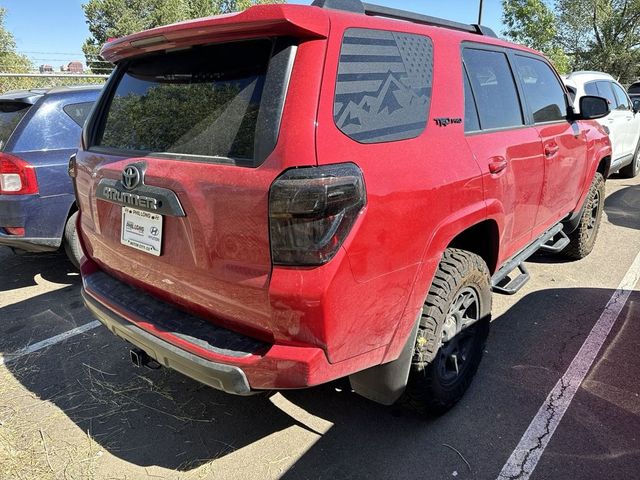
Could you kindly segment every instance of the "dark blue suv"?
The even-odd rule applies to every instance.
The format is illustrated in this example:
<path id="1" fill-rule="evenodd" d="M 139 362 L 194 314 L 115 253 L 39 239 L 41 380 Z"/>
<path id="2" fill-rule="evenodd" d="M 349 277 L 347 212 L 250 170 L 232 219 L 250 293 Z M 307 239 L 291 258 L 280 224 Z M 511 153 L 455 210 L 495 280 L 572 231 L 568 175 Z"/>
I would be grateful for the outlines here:
<path id="1" fill-rule="evenodd" d="M 80 141 L 81 128 L 100 92 L 101 86 L 48 88 L 44 89 L 12 91 L 0 96 L 0 244 L 18 250 L 35 252 L 56 250 L 63 246 L 73 263 L 78 264 L 80 255 L 75 227 L 76 211 L 75 198 L 72 183 L 67 173 L 69 158 L 76 150 Z"/>

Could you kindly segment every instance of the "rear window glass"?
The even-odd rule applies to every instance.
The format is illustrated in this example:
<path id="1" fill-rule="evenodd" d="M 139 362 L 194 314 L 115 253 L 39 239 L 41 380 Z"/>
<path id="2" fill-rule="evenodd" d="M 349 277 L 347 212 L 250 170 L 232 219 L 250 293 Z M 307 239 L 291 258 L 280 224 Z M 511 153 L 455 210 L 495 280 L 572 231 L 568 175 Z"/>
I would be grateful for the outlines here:
<path id="1" fill-rule="evenodd" d="M 258 40 L 199 47 L 189 50 L 145 57 L 130 62 L 121 76 L 110 104 L 104 124 L 96 145 L 107 149 L 174 154 L 178 156 L 215 157 L 252 160 L 257 120 L 265 77 L 271 53 L 272 41 Z"/>
<path id="2" fill-rule="evenodd" d="M 90 111 L 93 106 L 94 102 L 86 102 L 82 103 L 70 104 L 63 107 L 64 112 L 75 122 L 81 127 L 83 126 Z"/>
<path id="3" fill-rule="evenodd" d="M 433 49 L 431 40 L 426 36 L 385 31 L 362 29 L 348 29 L 345 33 L 341 49 L 334 104 L 334 120 L 338 128 L 352 139 L 362 143 L 374 143 L 395 141 L 417 137 L 426 128 L 431 98 L 433 63 Z"/>
<path id="4" fill-rule="evenodd" d="M 633 83 L 628 89 L 628 93 L 631 94 L 640 94 L 640 83 Z"/>
<path id="5" fill-rule="evenodd" d="M 32 105 L 19 102 L 0 102 L 0 151 L 4 150 L 5 147 L 17 125 L 28 111 L 31 106 Z"/>

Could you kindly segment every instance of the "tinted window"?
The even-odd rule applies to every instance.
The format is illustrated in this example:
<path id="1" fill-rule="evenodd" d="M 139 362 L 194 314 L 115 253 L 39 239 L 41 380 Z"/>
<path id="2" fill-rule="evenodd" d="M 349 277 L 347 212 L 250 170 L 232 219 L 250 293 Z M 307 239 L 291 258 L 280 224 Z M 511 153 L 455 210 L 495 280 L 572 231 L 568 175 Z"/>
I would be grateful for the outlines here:
<path id="1" fill-rule="evenodd" d="M 465 49 L 463 54 L 477 106 L 480 120 L 480 125 L 482 129 L 502 128 L 523 125 L 523 117 L 512 73 L 505 54 L 500 52 L 469 49 Z"/>
<path id="2" fill-rule="evenodd" d="M 605 81 L 597 81 L 596 83 L 598 88 L 599 96 L 606 98 L 609 102 L 611 110 L 617 108 L 618 104 L 613 92 L 611 85 L 611 82 Z"/>
<path id="3" fill-rule="evenodd" d="M 627 96 L 623 89 L 619 85 L 615 83 L 611 83 L 617 100 L 618 105 L 618 109 L 625 110 L 630 110 L 631 106 Z"/>
<path id="4" fill-rule="evenodd" d="M 476 107 L 475 102 L 467 74 L 464 71 L 463 75 L 464 79 L 464 89 L 465 111 L 464 126 L 465 132 L 476 131 L 480 129 L 478 114 Z"/>
<path id="5" fill-rule="evenodd" d="M 96 142 L 99 146 L 111 149 L 228 158 L 252 159 L 257 120 L 266 72 L 270 57 L 272 41 L 258 40 L 193 48 L 187 51 L 174 52 L 140 58 L 129 63 L 119 80 L 107 114 L 102 135 Z"/>
<path id="6" fill-rule="evenodd" d="M 0 151 L 2 151 L 10 138 L 17 125 L 28 111 L 31 106 L 32 105 L 18 102 L 0 102 Z"/>
<path id="7" fill-rule="evenodd" d="M 589 82 L 584 85 L 585 94 L 588 95 L 596 96 L 600 96 L 597 86 L 595 82 Z"/>
<path id="8" fill-rule="evenodd" d="M 640 94 L 640 83 L 636 82 L 637 83 L 633 83 L 628 89 L 628 93 L 631 94 Z"/>
<path id="9" fill-rule="evenodd" d="M 534 122 L 538 123 L 562 120 L 566 117 L 567 111 L 565 94 L 556 76 L 550 67 L 543 61 L 534 58 L 517 55 L 516 60 L 518 75 L 529 107 L 533 115 Z"/>
<path id="10" fill-rule="evenodd" d="M 81 127 L 83 126 L 90 111 L 93 106 L 93 102 L 86 102 L 84 103 L 70 104 L 63 107 L 64 112 Z"/>
<path id="11" fill-rule="evenodd" d="M 341 49 L 334 106 L 334 121 L 340 130 L 354 140 L 364 143 L 372 143 L 402 140 L 418 136 L 426 127 L 431 97 L 433 54 L 432 41 L 425 36 L 365 29 L 350 29 L 345 32 Z"/>

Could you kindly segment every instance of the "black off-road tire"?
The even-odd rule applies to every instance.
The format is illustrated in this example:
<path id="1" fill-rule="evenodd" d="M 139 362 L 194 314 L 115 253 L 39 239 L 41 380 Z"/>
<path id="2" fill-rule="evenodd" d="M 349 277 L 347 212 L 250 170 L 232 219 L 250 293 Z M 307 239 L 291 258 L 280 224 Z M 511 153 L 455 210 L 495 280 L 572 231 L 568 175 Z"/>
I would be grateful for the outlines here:
<path id="1" fill-rule="evenodd" d="M 82 256 L 81 248 L 79 243 L 78 234 L 76 227 L 76 223 L 78 215 L 78 212 L 74 212 L 69 218 L 65 226 L 63 241 L 63 247 L 69 259 L 74 266 L 79 269 L 80 265 L 80 260 Z"/>
<path id="2" fill-rule="evenodd" d="M 634 153 L 634 156 L 631 163 L 620 170 L 620 174 L 626 178 L 633 178 L 637 176 L 640 172 L 640 141 L 639 141 Z"/>
<path id="3" fill-rule="evenodd" d="M 444 253 L 423 307 L 412 365 L 407 386 L 403 396 L 399 401 L 403 405 L 421 414 L 432 415 L 439 415 L 449 410 L 460 400 L 470 385 L 480 363 L 489 331 L 491 304 L 490 274 L 486 264 L 478 255 L 460 249 L 447 249 Z M 453 380 L 442 374 L 442 368 L 446 365 L 447 359 L 444 354 L 451 343 L 442 341 L 445 322 L 454 305 L 461 295 L 471 289 L 477 293 L 479 320 L 458 333 L 451 341 L 465 340 L 468 354 L 457 375 Z"/>
<path id="4" fill-rule="evenodd" d="M 580 219 L 578 226 L 575 231 L 568 235 L 570 242 L 568 246 L 562 251 L 563 255 L 571 259 L 579 260 L 587 256 L 593 249 L 597 236 L 601 221 L 604 204 L 605 194 L 605 181 L 601 173 L 596 172 L 591 184 L 589 192 L 585 200 L 584 210 Z"/>

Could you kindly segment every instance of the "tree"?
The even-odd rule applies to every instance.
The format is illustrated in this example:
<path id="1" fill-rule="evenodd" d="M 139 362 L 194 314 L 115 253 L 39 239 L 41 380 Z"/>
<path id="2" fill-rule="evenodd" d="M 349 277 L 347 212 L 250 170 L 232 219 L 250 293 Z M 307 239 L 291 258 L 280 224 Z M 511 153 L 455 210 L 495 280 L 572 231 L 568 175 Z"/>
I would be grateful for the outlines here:
<path id="1" fill-rule="evenodd" d="M 574 69 L 587 69 L 608 72 L 622 82 L 629 82 L 636 79 L 640 71 L 640 0 L 582 0 L 578 2 L 574 0 L 557 0 L 558 21 L 560 26 L 558 37 L 562 45 L 572 58 Z"/>
<path id="2" fill-rule="evenodd" d="M 110 73 L 113 67 L 98 55 L 102 46 L 109 38 L 116 38 L 143 30 L 188 19 L 197 18 L 242 10 L 256 4 L 283 3 L 284 0 L 88 0 L 86 4 L 82 5 L 91 36 L 85 42 L 82 48 L 85 55 L 87 64 L 94 73 Z"/>
<path id="3" fill-rule="evenodd" d="M 16 50 L 16 44 L 12 33 L 7 30 L 4 24 L 5 23 L 6 9 L 0 7 L 0 71 L 12 73 L 25 73 L 31 70 L 32 66 L 30 60 L 26 57 L 17 53 Z"/>
<path id="4" fill-rule="evenodd" d="M 554 11 L 541 0 L 503 0 L 503 22 L 506 28 L 503 33 L 507 38 L 517 43 L 524 44 L 545 54 L 562 74 L 570 70 L 569 59 L 562 49 L 558 41 L 558 22 Z"/>

